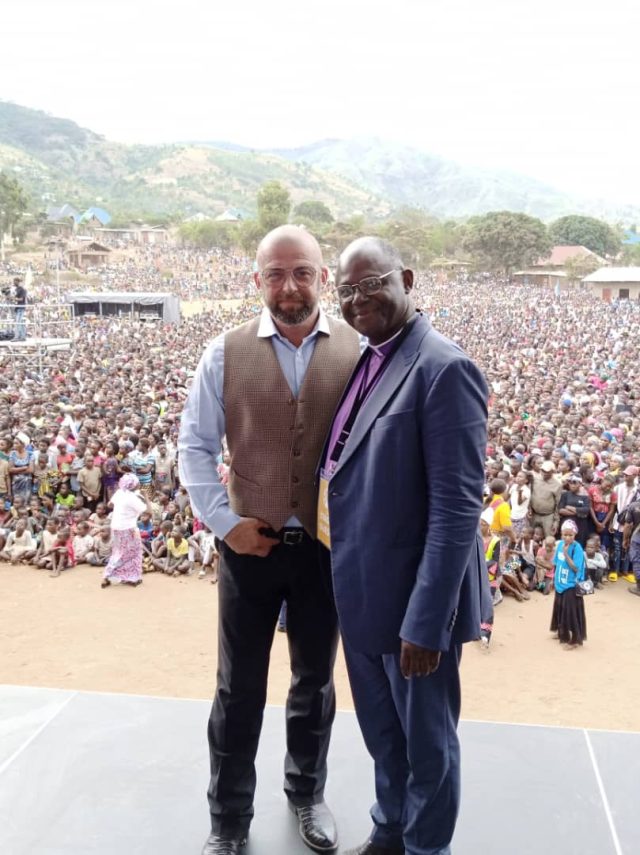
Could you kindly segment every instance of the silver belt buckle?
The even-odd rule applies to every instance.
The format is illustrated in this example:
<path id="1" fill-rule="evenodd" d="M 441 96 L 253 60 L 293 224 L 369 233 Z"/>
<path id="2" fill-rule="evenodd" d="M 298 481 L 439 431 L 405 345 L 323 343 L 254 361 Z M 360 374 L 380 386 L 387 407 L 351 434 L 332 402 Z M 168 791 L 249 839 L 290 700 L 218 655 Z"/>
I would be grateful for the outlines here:
<path id="1" fill-rule="evenodd" d="M 296 530 L 294 531 L 285 531 L 283 534 L 282 543 L 286 545 L 298 545 L 302 542 L 304 534 L 304 530 Z"/>

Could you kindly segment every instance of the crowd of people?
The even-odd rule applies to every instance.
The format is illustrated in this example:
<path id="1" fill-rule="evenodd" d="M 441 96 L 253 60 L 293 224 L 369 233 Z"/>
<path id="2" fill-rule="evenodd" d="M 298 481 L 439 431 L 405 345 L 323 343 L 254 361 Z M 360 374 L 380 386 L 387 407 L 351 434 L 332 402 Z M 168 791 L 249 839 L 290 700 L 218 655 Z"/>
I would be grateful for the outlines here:
<path id="1" fill-rule="evenodd" d="M 221 303 L 174 326 L 118 318 L 85 320 L 77 326 L 72 351 L 47 353 L 41 374 L 0 352 L 0 558 L 49 569 L 52 576 L 81 563 L 108 566 L 113 554 L 112 500 L 121 478 L 135 475 L 142 502 L 135 524 L 141 535 L 143 569 L 177 575 L 198 571 L 215 579 L 215 547 L 211 535 L 194 516 L 177 476 L 176 443 L 181 411 L 194 370 L 205 346 L 215 335 L 257 315 L 261 307 L 251 280 L 252 261 L 222 251 L 196 251 L 170 246 L 141 248 L 99 274 L 98 290 L 171 290 L 186 300 L 243 298 L 235 309 Z M 430 316 L 435 327 L 461 345 L 484 371 L 490 390 L 484 542 L 496 606 L 505 593 L 522 600 L 539 593 L 563 593 L 560 575 L 575 583 L 589 577 L 596 588 L 625 580 L 640 594 L 640 544 L 634 547 L 635 525 L 621 516 L 637 499 L 640 452 L 640 304 L 627 301 L 604 303 L 585 289 L 556 294 L 544 288 L 525 288 L 494 277 L 464 274 L 453 280 L 422 272 L 413 291 L 417 305 Z M 575 572 L 565 561 L 570 530 L 579 553 Z M 6 282 L 25 271 L 8 261 L 0 273 Z M 338 302 L 329 287 L 323 301 L 328 313 L 338 315 Z M 567 634 L 561 625 L 560 640 L 580 644 L 587 629 Z M 53 286 L 41 283 L 29 296 L 46 301 Z M 485 628 L 488 641 L 494 617 L 488 614 Z"/>

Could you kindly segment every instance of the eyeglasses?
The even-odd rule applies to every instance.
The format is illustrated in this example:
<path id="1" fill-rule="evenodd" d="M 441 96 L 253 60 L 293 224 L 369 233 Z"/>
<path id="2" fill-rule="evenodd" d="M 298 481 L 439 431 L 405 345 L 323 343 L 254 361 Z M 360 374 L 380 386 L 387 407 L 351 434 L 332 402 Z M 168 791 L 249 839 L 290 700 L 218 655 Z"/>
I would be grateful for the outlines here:
<path id="1" fill-rule="evenodd" d="M 280 288 L 285 284 L 289 275 L 291 275 L 296 284 L 300 287 L 305 288 L 311 287 L 316 281 L 318 274 L 318 270 L 312 266 L 301 265 L 291 269 L 286 269 L 274 267 L 259 271 L 259 274 L 264 283 L 271 288 Z"/>
<path id="2" fill-rule="evenodd" d="M 335 290 L 340 301 L 344 302 L 353 299 L 356 290 L 364 296 L 369 296 L 378 292 L 383 288 L 386 278 L 398 271 L 402 272 L 402 268 L 395 268 L 390 271 L 382 275 L 369 277 L 365 278 L 359 282 L 354 284 L 345 284 L 337 286 Z"/>

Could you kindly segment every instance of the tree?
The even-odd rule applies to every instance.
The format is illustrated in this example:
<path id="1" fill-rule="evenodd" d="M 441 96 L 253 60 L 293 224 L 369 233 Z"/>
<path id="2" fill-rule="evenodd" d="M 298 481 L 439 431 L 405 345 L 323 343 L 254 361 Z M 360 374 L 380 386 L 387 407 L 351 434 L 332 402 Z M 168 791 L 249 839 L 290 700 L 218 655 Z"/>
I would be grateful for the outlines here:
<path id="1" fill-rule="evenodd" d="M 4 234 L 13 234 L 28 206 L 28 198 L 22 186 L 16 179 L 9 176 L 5 172 L 0 172 L 0 241 Z"/>
<path id="2" fill-rule="evenodd" d="M 566 272 L 569 282 L 577 282 L 582 280 L 586 276 L 598 269 L 601 266 L 594 256 L 575 256 L 566 260 L 564 267 L 564 271 Z"/>
<path id="3" fill-rule="evenodd" d="M 241 247 L 247 255 L 254 255 L 258 245 L 265 232 L 263 227 L 256 219 L 241 220 L 238 239 Z"/>
<path id="4" fill-rule="evenodd" d="M 636 244 L 625 245 L 623 248 L 621 261 L 623 265 L 632 266 L 640 266 L 640 243 L 634 243 Z"/>
<path id="5" fill-rule="evenodd" d="M 612 227 L 605 222 L 592 217 L 577 215 L 567 215 L 553 222 L 548 229 L 553 245 L 581 245 L 602 256 L 615 255 L 620 251 L 621 245 L 620 239 Z"/>
<path id="6" fill-rule="evenodd" d="M 464 241 L 465 248 L 479 264 L 494 270 L 502 270 L 508 274 L 516 268 L 527 266 L 550 251 L 551 243 L 544 223 L 538 219 L 526 214 L 504 211 L 491 213 L 473 218 L 469 222 Z"/>
<path id="7" fill-rule="evenodd" d="M 183 223 L 179 228 L 179 234 L 182 240 L 199 248 L 206 249 L 214 247 L 222 249 L 231 249 L 238 241 L 238 229 L 236 223 L 228 222 L 219 222 L 211 220 L 204 220 L 199 222 L 191 222 Z"/>
<path id="8" fill-rule="evenodd" d="M 328 206 L 323 201 L 309 200 L 301 203 L 296 206 L 294 210 L 294 219 L 296 222 L 300 221 L 305 222 L 310 221 L 313 223 L 324 223 L 329 224 L 334 222 L 334 218 Z"/>
<path id="9" fill-rule="evenodd" d="M 287 189 L 278 181 L 269 181 L 262 186 L 257 196 L 258 222 L 264 234 L 279 226 L 288 222 L 291 205 L 290 195 Z"/>

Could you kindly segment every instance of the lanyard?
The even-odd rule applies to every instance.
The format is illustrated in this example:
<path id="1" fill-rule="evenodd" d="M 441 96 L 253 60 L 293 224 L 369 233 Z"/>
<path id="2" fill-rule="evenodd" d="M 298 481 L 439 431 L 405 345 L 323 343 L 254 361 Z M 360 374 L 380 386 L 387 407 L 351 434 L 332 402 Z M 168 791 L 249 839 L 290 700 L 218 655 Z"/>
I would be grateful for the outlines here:
<path id="1" fill-rule="evenodd" d="M 356 396 L 350 412 L 331 453 L 329 459 L 333 469 L 339 461 L 357 417 L 366 399 L 386 369 L 395 353 L 412 327 L 414 321 L 409 321 L 394 341 L 391 349 L 384 357 L 383 361 L 374 376 L 369 379 L 369 370 L 373 351 L 369 348 L 364 357 L 366 361 L 363 376 L 360 382 Z"/>

